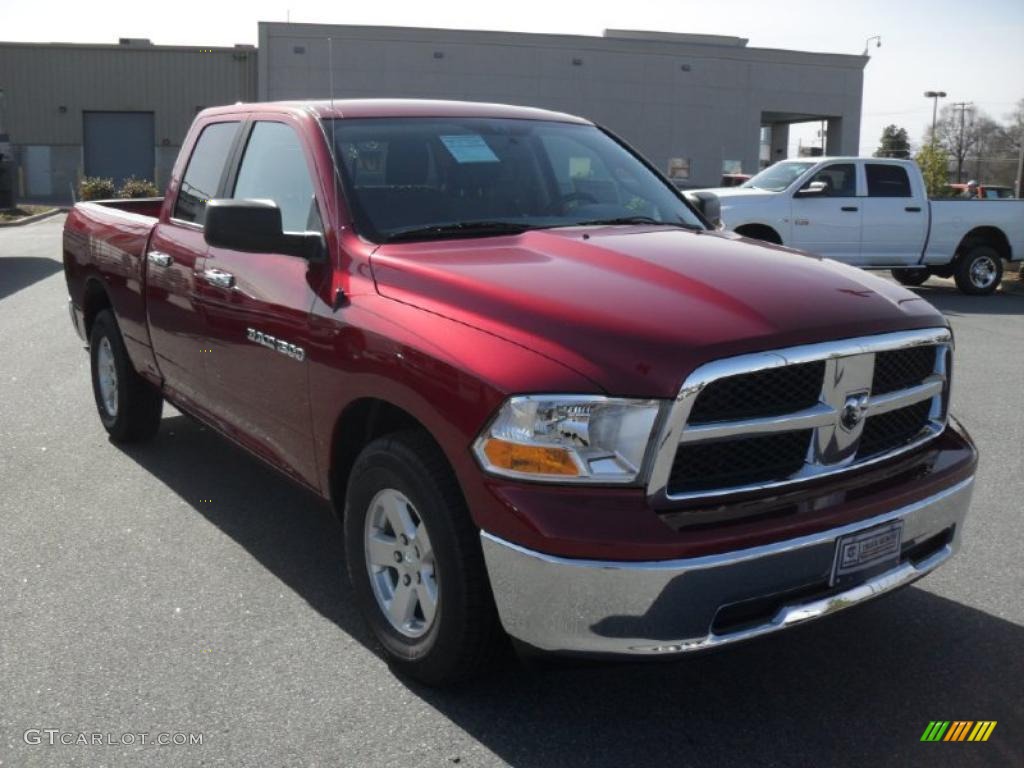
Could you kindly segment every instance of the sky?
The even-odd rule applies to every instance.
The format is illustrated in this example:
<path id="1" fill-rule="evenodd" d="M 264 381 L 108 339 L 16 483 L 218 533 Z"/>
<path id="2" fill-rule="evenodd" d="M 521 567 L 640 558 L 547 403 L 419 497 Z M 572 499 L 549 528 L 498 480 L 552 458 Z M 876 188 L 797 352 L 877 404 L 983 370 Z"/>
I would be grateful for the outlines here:
<path id="1" fill-rule="evenodd" d="M 682 0 L 578 1 L 386 0 L 362 3 L 316 0 L 247 1 L 209 0 L 204 3 L 172 4 L 114 1 L 90 3 L 68 0 L 26 3 L 21 0 L 0 0 L 0 40 L 115 43 L 119 37 L 145 37 L 157 44 L 222 45 L 257 42 L 257 21 L 411 26 L 596 35 L 609 28 L 730 35 L 748 38 L 751 47 L 860 54 L 869 36 L 881 35 L 882 47 L 871 44 L 864 80 L 860 154 L 872 153 L 884 126 L 892 122 L 906 128 L 916 146 L 931 119 L 931 101 L 921 95 L 927 90 L 947 91 L 946 103 L 967 100 L 1000 121 L 1024 95 L 1024 0 Z M 816 142 L 814 126 L 791 131 L 791 144 Z"/>

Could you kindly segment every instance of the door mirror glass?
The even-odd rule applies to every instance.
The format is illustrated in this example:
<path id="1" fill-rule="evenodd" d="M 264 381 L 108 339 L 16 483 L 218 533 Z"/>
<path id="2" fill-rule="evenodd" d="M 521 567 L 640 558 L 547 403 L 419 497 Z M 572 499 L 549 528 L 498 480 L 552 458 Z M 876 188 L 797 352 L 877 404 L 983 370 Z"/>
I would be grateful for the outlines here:
<path id="1" fill-rule="evenodd" d="M 283 232 L 281 211 L 277 204 L 268 200 L 236 199 L 216 199 L 208 201 L 204 229 L 205 240 L 210 246 L 248 252 L 265 253 L 279 253 L 297 256 L 314 261 L 322 260 L 324 253 L 323 237 L 316 232 L 288 233 Z"/>

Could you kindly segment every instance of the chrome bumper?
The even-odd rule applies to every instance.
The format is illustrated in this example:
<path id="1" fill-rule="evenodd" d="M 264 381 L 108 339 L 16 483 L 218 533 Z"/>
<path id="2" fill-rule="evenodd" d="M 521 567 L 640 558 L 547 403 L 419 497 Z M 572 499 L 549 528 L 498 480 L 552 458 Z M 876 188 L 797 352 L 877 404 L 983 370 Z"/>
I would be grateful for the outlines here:
<path id="1" fill-rule="evenodd" d="M 83 311 L 76 307 L 72 299 L 68 297 L 68 309 L 70 316 L 71 322 L 76 332 L 82 341 L 88 342 L 85 332 L 84 317 Z"/>
<path id="2" fill-rule="evenodd" d="M 481 532 L 483 551 L 501 620 L 508 634 L 540 650 L 600 654 L 668 654 L 704 649 L 753 638 L 850 607 L 919 579 L 949 559 L 959 547 L 965 517 L 973 488 L 973 476 L 925 500 L 857 523 L 798 538 L 729 553 L 668 561 L 644 562 L 591 561 L 557 557 L 535 552 Z M 899 565 L 841 592 L 790 601 L 780 597 L 780 604 L 760 619 L 724 632 L 713 627 L 722 608 L 768 599 L 820 583 L 827 592 L 838 537 L 897 520 L 903 520 L 903 553 Z M 922 559 L 911 559 L 910 549 L 948 532 Z"/>

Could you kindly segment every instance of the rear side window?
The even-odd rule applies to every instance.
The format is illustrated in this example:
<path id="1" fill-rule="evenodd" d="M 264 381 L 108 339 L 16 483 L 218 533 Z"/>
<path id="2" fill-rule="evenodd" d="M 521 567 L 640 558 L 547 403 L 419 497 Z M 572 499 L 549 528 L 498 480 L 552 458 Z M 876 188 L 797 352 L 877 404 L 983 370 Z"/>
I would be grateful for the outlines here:
<path id="1" fill-rule="evenodd" d="M 205 222 L 206 203 L 216 195 L 227 160 L 239 126 L 238 122 L 213 123 L 204 128 L 196 144 L 185 172 L 174 208 L 173 218 L 201 225 Z"/>
<path id="2" fill-rule="evenodd" d="M 899 198 L 912 196 L 908 174 L 904 168 L 896 165 L 867 163 L 866 172 L 868 191 L 869 197 L 895 197 Z"/>
<path id="3" fill-rule="evenodd" d="M 319 231 L 321 226 L 312 183 L 300 141 L 294 130 L 284 123 L 264 121 L 256 123 L 250 136 L 238 174 L 233 197 L 239 199 L 268 199 L 274 201 L 281 210 L 283 230 L 290 232 Z"/>

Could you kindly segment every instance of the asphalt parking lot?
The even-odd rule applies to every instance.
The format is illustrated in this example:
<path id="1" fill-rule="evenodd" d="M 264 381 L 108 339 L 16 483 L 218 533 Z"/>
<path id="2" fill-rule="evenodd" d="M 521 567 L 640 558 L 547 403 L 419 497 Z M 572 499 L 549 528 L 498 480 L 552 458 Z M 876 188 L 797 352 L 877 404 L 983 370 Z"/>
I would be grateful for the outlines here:
<path id="1" fill-rule="evenodd" d="M 511 658 L 490 677 L 464 690 L 440 693 L 396 678 L 374 652 L 345 585 L 339 529 L 327 507 L 195 423 L 168 410 L 156 442 L 123 450 L 109 443 L 95 413 L 88 378 L 88 359 L 69 324 L 60 258 L 61 217 L 0 231 L 0 766 L 226 765 L 458 766 L 701 766 L 1024 765 L 1024 461 L 1024 295 L 967 297 L 938 282 L 918 290 L 950 316 L 957 338 L 954 409 L 977 440 L 982 456 L 964 549 L 954 561 L 919 584 L 865 607 L 751 644 L 669 664 L 613 665 L 524 664 Z M 25 744 L 28 729 L 91 734 L 202 734 L 202 745 L 75 745 Z M 988 743 L 920 743 L 929 720 L 997 720 Z"/>

